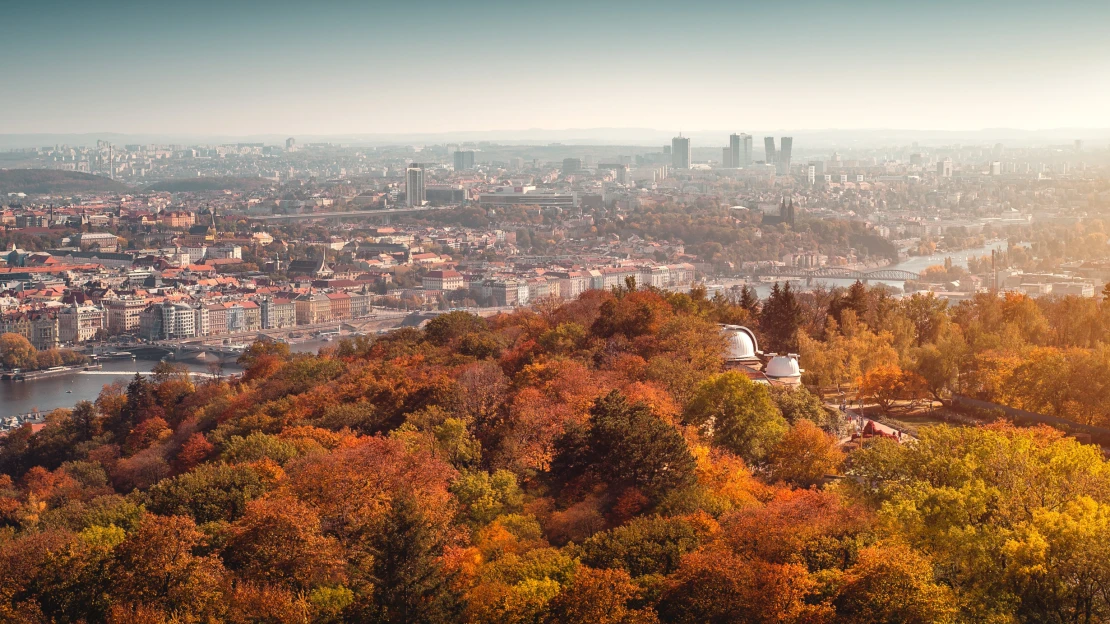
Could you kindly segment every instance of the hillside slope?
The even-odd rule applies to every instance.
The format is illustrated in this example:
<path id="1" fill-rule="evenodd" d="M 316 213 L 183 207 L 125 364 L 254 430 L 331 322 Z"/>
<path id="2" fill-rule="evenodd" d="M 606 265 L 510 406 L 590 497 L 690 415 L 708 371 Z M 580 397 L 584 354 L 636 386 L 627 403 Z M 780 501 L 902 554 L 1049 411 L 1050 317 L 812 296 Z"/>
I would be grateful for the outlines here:
<path id="1" fill-rule="evenodd" d="M 53 194 L 95 193 L 126 192 L 129 186 L 102 176 L 78 172 L 40 169 L 0 169 L 0 193 Z"/>

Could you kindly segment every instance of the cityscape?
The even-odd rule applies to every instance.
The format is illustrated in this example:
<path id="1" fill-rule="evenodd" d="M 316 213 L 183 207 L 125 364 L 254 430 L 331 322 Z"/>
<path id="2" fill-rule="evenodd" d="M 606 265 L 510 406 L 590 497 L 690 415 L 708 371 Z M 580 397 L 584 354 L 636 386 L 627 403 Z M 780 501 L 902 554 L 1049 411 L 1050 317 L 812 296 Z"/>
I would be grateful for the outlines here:
<path id="1" fill-rule="evenodd" d="M 5 187 L 0 309 L 4 332 L 23 334 L 39 351 L 128 337 L 146 342 L 189 339 L 249 343 L 259 331 L 363 321 L 387 311 L 497 310 L 552 298 L 571 300 L 589 289 L 608 290 L 633 278 L 639 285 L 687 291 L 695 284 L 726 297 L 782 279 L 802 288 L 842 285 L 920 257 L 962 257 L 957 269 L 903 271 L 886 280 L 897 294 L 928 293 L 954 303 L 992 289 L 1036 295 L 1096 296 L 1110 275 L 1107 258 L 1081 249 L 1044 256 L 1035 232 L 1078 229 L 1110 203 L 1110 151 L 1075 143 L 1036 147 L 911 145 L 821 153 L 801 147 L 795 159 L 792 137 L 763 137 L 764 153 L 754 152 L 751 134 L 722 135 L 722 148 L 696 147 L 683 135 L 662 146 L 510 146 L 491 143 L 359 147 L 328 144 L 285 144 L 49 146 L 8 151 Z M 681 231 L 668 231 L 664 221 L 682 212 Z"/>
<path id="2" fill-rule="evenodd" d="M 948 624 L 1110 624 L 1110 44 L 1110 5 L 1085 2 L 785 3 L 423 3 L 79 3 L 53 1 L 0 6 L 6 94 L 0 113 L 0 621 L 22 624 Z"/>

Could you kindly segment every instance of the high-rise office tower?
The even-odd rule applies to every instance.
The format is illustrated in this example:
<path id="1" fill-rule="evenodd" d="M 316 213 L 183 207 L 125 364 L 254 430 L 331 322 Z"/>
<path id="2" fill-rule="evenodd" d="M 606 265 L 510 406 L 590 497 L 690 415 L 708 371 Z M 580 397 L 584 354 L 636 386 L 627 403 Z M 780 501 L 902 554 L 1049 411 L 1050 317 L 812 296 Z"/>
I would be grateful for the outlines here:
<path id="1" fill-rule="evenodd" d="M 753 137 L 748 134 L 741 134 L 742 150 L 740 162 L 736 165 L 739 167 L 745 167 L 750 165 L 753 161 L 752 155 L 753 151 Z"/>
<path id="2" fill-rule="evenodd" d="M 952 177 L 953 169 L 952 159 L 947 157 L 942 160 L 937 162 L 937 173 L 938 177 L 948 178 Z"/>
<path id="3" fill-rule="evenodd" d="M 406 169 L 406 202 L 409 207 L 416 207 L 423 206 L 426 201 L 425 170 L 423 165 L 419 163 L 413 163 Z"/>
<path id="4" fill-rule="evenodd" d="M 734 133 L 735 134 L 730 135 L 729 152 L 729 157 L 728 161 L 725 165 L 726 167 L 737 168 L 741 166 L 742 160 L 742 136 Z"/>
<path id="5" fill-rule="evenodd" d="M 453 155 L 455 171 L 462 171 L 474 169 L 475 163 L 475 153 L 472 151 L 456 151 Z"/>
<path id="6" fill-rule="evenodd" d="M 692 161 L 692 154 L 690 138 L 679 136 L 672 139 L 671 153 L 672 159 L 672 167 L 680 169 L 689 169 Z"/>
<path id="7" fill-rule="evenodd" d="M 775 164 L 777 161 L 775 143 L 774 137 L 765 137 L 765 162 L 768 164 Z"/>
<path id="8" fill-rule="evenodd" d="M 287 151 L 291 152 L 295 150 L 296 143 L 295 138 L 291 137 L 286 139 L 285 146 Z"/>
<path id="9" fill-rule="evenodd" d="M 734 168 L 733 153 L 731 146 L 723 148 L 722 153 L 722 168 Z"/>
<path id="10" fill-rule="evenodd" d="M 582 169 L 582 160 L 578 158 L 564 158 L 562 166 L 562 174 L 566 175 L 574 173 Z"/>
<path id="11" fill-rule="evenodd" d="M 782 137 L 780 140 L 780 149 L 776 163 L 776 173 L 780 175 L 786 175 L 790 173 L 790 165 L 792 150 L 792 137 Z"/>

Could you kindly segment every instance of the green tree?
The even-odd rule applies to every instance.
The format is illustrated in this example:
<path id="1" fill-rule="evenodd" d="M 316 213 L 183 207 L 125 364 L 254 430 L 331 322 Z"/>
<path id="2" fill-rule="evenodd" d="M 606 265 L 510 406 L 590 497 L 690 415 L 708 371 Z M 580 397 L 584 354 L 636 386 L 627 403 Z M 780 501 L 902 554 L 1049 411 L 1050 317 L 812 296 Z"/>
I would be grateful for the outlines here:
<path id="1" fill-rule="evenodd" d="M 776 281 L 770 294 L 763 304 L 759 319 L 759 323 L 766 350 L 770 352 L 796 352 L 798 348 L 798 340 L 797 335 L 802 321 L 802 310 L 789 283 L 781 287 Z"/>
<path id="2" fill-rule="evenodd" d="M 366 612 L 368 621 L 386 623 L 438 624 L 457 621 L 462 609 L 461 597 L 454 590 L 454 574 L 445 568 L 440 561 L 444 546 L 443 527 L 437 526 L 421 510 L 417 502 L 410 497 L 402 496 L 394 502 L 383 528 L 376 540 L 372 574 L 374 587 L 373 604 Z"/>
<path id="3" fill-rule="evenodd" d="M 687 423 L 695 425 L 716 445 L 735 453 L 749 463 L 756 464 L 761 462 L 787 431 L 787 424 L 766 387 L 753 382 L 741 373 L 731 371 L 711 376 L 698 387 L 684 414 L 684 419 Z"/>
<path id="4" fill-rule="evenodd" d="M 787 422 L 793 426 L 801 420 L 807 420 L 817 425 L 829 433 L 838 434 L 843 425 L 838 414 L 826 408 L 820 398 L 802 386 L 794 387 L 787 387 L 777 386 L 771 388 L 770 392 L 773 400 Z"/>
<path id="5" fill-rule="evenodd" d="M 760 301 L 754 288 L 747 285 L 742 287 L 738 304 L 754 318 L 759 315 Z"/>
<path id="6" fill-rule="evenodd" d="M 633 578 L 649 574 L 667 575 L 677 569 L 683 555 L 696 549 L 700 540 L 695 527 L 684 519 L 652 516 L 636 518 L 625 525 L 593 535 L 583 543 L 581 549 L 583 563 L 592 567 L 606 569 L 617 568 L 626 570 Z"/>
<path id="7" fill-rule="evenodd" d="M 911 297 L 902 300 L 901 307 L 902 311 L 912 323 L 914 327 L 916 345 L 919 346 L 936 341 L 942 329 L 949 321 L 947 311 L 948 301 L 936 298 L 933 294 L 914 293 Z"/>
<path id="8" fill-rule="evenodd" d="M 492 474 L 479 470 L 463 472 L 451 485 L 451 490 L 463 508 L 463 515 L 476 525 L 486 525 L 500 515 L 519 512 L 523 503 L 523 497 L 514 474 L 506 470 L 498 470 Z"/>
<path id="9" fill-rule="evenodd" d="M 237 465 L 217 464 L 201 464 L 191 471 L 173 478 L 162 480 L 149 489 L 146 496 L 148 508 L 156 513 L 192 516 L 200 524 L 220 520 L 233 521 L 243 514 L 248 502 L 264 493 L 270 484 L 253 467 L 243 464 Z"/>
<path id="10" fill-rule="evenodd" d="M 552 464 L 552 473 L 565 482 L 583 475 L 590 475 L 617 490 L 634 486 L 654 501 L 673 490 L 691 486 L 695 481 L 696 461 L 679 432 L 652 412 L 651 408 L 642 403 L 630 403 L 618 390 L 597 400 L 591 408 L 587 428 L 573 426 L 557 441 L 555 458 Z"/>
<path id="11" fill-rule="evenodd" d="M 465 336 L 472 333 L 481 333 L 487 331 L 487 325 L 484 319 L 476 315 L 462 311 L 454 311 L 446 314 L 442 314 L 429 321 L 425 329 L 425 335 L 429 341 L 436 345 L 444 346 L 461 339 Z"/>
<path id="12" fill-rule="evenodd" d="M 880 444 L 855 452 L 850 470 L 865 493 L 880 504 L 883 520 L 915 549 L 928 552 L 935 565 L 939 581 L 953 588 L 966 621 L 1075 622 L 1100 621 L 1108 606 L 1107 596 L 1095 589 L 1107 582 L 1105 544 L 1103 524 L 1108 519 L 1105 507 L 1110 501 L 1110 471 L 1098 448 L 1065 438 L 1063 433 L 1046 427 L 1019 428 L 1003 424 L 984 427 L 952 427 L 941 425 L 921 429 L 915 444 Z"/>

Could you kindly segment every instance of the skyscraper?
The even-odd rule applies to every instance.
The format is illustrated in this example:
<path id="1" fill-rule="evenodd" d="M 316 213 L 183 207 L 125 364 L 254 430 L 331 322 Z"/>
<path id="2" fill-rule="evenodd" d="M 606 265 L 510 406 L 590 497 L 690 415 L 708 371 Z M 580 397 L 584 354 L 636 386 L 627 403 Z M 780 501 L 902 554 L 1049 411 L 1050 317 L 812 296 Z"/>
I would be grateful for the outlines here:
<path id="1" fill-rule="evenodd" d="M 742 150 L 741 159 L 737 166 L 740 167 L 750 166 L 753 161 L 753 137 L 748 134 L 741 134 L 742 142 Z"/>
<path id="2" fill-rule="evenodd" d="M 792 137 L 782 137 L 780 140 L 780 149 L 776 163 L 776 173 L 780 175 L 786 175 L 790 173 L 790 165 L 792 150 Z"/>
<path id="3" fill-rule="evenodd" d="M 948 178 L 952 177 L 953 166 L 951 158 L 947 157 L 942 160 L 937 162 L 937 173 L 938 177 Z"/>
<path id="4" fill-rule="evenodd" d="M 582 160 L 578 158 L 564 158 L 562 166 L 562 172 L 563 176 L 574 173 L 582 169 Z"/>
<path id="5" fill-rule="evenodd" d="M 412 207 L 416 207 L 423 206 L 426 201 L 425 171 L 423 165 L 419 163 L 413 163 L 406 169 L 406 198 L 407 206 Z"/>
<path id="6" fill-rule="evenodd" d="M 453 155 L 455 171 L 462 171 L 474 169 L 475 163 L 475 153 L 472 151 L 456 151 Z"/>
<path id="7" fill-rule="evenodd" d="M 692 153 L 690 139 L 680 135 L 672 139 L 672 147 L 671 151 L 672 161 L 672 167 L 680 169 L 689 169 L 692 161 Z"/>
<path id="8" fill-rule="evenodd" d="M 730 146 L 723 148 L 722 153 L 722 168 L 734 168 L 733 151 Z"/>
<path id="9" fill-rule="evenodd" d="M 729 152 L 729 157 L 728 161 L 725 165 L 726 167 L 737 168 L 741 166 L 742 160 L 742 136 L 734 133 L 735 134 L 730 135 Z"/>
<path id="10" fill-rule="evenodd" d="M 768 164 L 775 164 L 777 161 L 775 143 L 774 137 L 765 137 L 765 162 Z"/>

